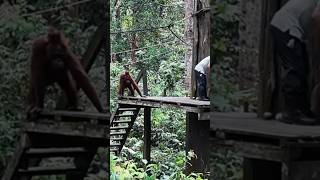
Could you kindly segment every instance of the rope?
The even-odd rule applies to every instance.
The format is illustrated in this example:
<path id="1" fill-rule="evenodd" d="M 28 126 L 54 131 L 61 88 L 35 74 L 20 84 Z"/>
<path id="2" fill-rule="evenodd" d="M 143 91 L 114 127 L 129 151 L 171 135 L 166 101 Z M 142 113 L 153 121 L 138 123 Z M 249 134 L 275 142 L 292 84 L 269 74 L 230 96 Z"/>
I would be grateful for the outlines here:
<path id="1" fill-rule="evenodd" d="M 185 41 L 179 37 L 178 36 L 174 31 L 173 33 L 173 31 L 169 26 L 168 28 L 169 30 L 175 37 L 188 46 L 193 46 L 189 44 Z"/>
<path id="2" fill-rule="evenodd" d="M 209 9 L 211 8 L 205 8 L 201 9 L 197 11 L 194 13 L 193 12 L 193 16 L 197 15 L 201 13 L 203 13 L 211 10 Z"/>
<path id="3" fill-rule="evenodd" d="M 148 58 L 143 59 L 130 63 L 125 64 L 122 66 L 127 67 L 128 66 L 137 64 L 147 60 L 154 59 L 152 58 L 158 57 L 164 55 L 169 55 L 173 53 L 174 52 L 176 51 L 173 50 L 168 52 L 167 52 L 156 55 Z"/>
<path id="4" fill-rule="evenodd" d="M 170 25 L 164 26 L 153 27 L 149 28 L 137 29 L 125 31 L 119 31 L 109 33 L 111 34 L 115 34 L 128 33 L 135 32 L 148 31 L 152 31 L 158 29 L 162 29 L 170 27 L 168 26 L 172 26 L 171 24 Z"/>
<path id="5" fill-rule="evenodd" d="M 128 53 L 134 51 L 140 50 L 147 49 L 151 47 L 156 47 L 161 45 L 168 44 L 175 42 L 178 42 L 175 40 L 171 40 L 173 41 L 169 41 L 157 44 L 144 47 L 140 48 L 134 49 L 125 50 L 113 53 L 111 54 L 115 55 L 119 54 Z M 192 38 L 187 38 L 184 40 L 190 39 L 194 39 Z"/>
<path id="6" fill-rule="evenodd" d="M 87 3 L 93 0 L 82 0 L 80 1 L 79 1 L 72 3 L 66 5 L 53 8 L 45 9 L 46 10 L 41 10 L 26 14 L 22 15 L 22 17 L 27 17 L 33 15 L 42 14 L 50 12 L 55 11 L 68 7 L 70 7 L 82 4 Z"/>
<path id="7" fill-rule="evenodd" d="M 173 26 L 177 23 L 185 20 L 189 18 L 193 17 L 198 14 L 203 12 L 210 11 L 210 8 L 204 8 L 186 17 L 184 17 L 184 18 L 174 22 L 172 22 L 165 26 L 161 26 L 149 28 L 137 29 L 125 31 L 120 31 L 112 32 L 109 34 L 113 34 L 128 33 L 135 32 L 146 31 L 150 31 L 158 29 L 162 29 L 169 28 Z M 170 28 L 169 30 L 171 31 Z"/>

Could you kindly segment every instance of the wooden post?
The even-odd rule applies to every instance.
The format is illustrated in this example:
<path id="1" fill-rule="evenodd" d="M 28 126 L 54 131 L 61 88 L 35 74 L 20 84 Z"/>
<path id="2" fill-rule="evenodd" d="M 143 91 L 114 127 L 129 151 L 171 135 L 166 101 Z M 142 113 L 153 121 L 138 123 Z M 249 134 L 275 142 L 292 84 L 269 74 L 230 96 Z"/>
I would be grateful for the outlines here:
<path id="1" fill-rule="evenodd" d="M 192 159 L 191 164 L 191 166 L 187 165 L 186 170 L 188 174 L 192 172 L 199 172 L 203 173 L 205 172 L 209 172 L 208 162 L 208 158 L 209 140 L 209 135 L 210 121 L 204 121 L 198 120 L 198 114 L 196 113 L 187 112 L 186 137 L 186 150 L 187 154 L 190 150 L 193 150 L 197 156 L 197 158 L 196 159 Z"/>
<path id="2" fill-rule="evenodd" d="M 262 117 L 264 112 L 271 112 L 275 113 L 281 110 L 282 102 L 280 92 L 281 81 L 280 80 L 280 70 L 278 57 L 275 55 L 276 51 L 273 46 L 273 39 L 269 28 L 271 20 L 276 11 L 287 1 L 285 0 L 278 0 L 274 1 L 264 0 L 262 2 L 261 27 L 260 41 L 259 56 L 259 66 L 260 76 L 259 91 L 258 96 L 259 102 L 258 113 L 259 117 Z"/>
<path id="3" fill-rule="evenodd" d="M 81 157 L 74 158 L 74 160 L 73 160 L 76 167 L 80 169 L 88 169 L 91 163 L 89 163 L 93 160 L 98 148 L 96 147 L 87 147 L 85 148 L 89 151 L 88 152 L 85 156 Z M 88 172 L 84 171 L 80 173 L 68 174 L 66 175 L 66 179 L 69 180 L 75 180 L 84 179 L 86 177 L 87 173 Z"/>
<path id="4" fill-rule="evenodd" d="M 147 72 L 145 68 L 143 70 L 143 94 L 146 96 L 148 96 L 148 92 L 147 77 Z"/>
<path id="5" fill-rule="evenodd" d="M 151 108 L 149 107 L 145 107 L 144 110 L 144 147 L 143 158 L 150 162 L 151 158 L 151 126 Z"/>

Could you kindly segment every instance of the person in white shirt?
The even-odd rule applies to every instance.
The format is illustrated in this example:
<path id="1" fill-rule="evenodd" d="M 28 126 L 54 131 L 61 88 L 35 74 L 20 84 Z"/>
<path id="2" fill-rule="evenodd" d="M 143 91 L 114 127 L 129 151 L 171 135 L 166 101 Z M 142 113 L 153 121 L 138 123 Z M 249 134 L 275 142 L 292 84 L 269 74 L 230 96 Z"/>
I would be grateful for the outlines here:
<path id="1" fill-rule="evenodd" d="M 284 105 L 283 118 L 279 119 L 281 121 L 286 123 L 307 124 L 300 118 L 304 116 L 311 117 L 314 116 L 310 109 L 309 100 L 307 95 L 308 89 L 307 77 L 309 73 L 308 60 L 308 54 L 306 48 L 306 43 L 310 38 L 317 39 L 319 37 L 313 37 L 313 35 L 319 34 L 320 16 L 320 0 L 289 0 L 274 16 L 271 22 L 270 30 L 271 30 L 275 44 L 275 49 L 280 58 L 280 64 L 284 75 L 281 78 L 281 88 L 284 98 Z"/>
<path id="2" fill-rule="evenodd" d="M 198 96 L 197 99 L 200 100 L 209 101 L 209 99 L 207 95 L 207 78 L 206 74 L 210 71 L 210 55 L 199 62 L 195 67 L 195 71 L 197 88 L 197 92 Z"/>

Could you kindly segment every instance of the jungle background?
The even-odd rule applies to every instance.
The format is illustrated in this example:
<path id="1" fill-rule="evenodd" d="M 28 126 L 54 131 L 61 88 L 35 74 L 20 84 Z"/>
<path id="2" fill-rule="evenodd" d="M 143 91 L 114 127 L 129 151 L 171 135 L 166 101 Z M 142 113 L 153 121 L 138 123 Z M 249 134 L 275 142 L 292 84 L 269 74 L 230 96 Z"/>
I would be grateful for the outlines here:
<path id="1" fill-rule="evenodd" d="M 194 0 L 111 0 L 111 55 L 112 59 L 111 66 L 111 111 L 115 110 L 119 84 L 119 75 L 124 72 L 124 66 L 129 65 L 130 72 L 133 77 L 137 77 L 139 71 L 143 68 L 147 69 L 147 76 L 148 92 L 149 96 L 187 96 L 191 85 L 192 41 L 193 34 L 192 27 L 192 17 Z M 152 110 L 152 141 L 151 164 L 147 165 L 142 153 L 143 145 L 143 116 L 140 116 L 135 123 L 133 128 L 119 157 L 111 155 L 111 179 L 121 179 L 123 178 L 132 179 L 203 179 L 203 174 L 192 174 L 188 176 L 183 173 L 188 159 L 194 157 L 191 151 L 188 157 L 185 151 L 185 139 L 186 119 L 185 112 L 175 109 L 167 109 L 159 108 Z M 142 91 L 142 83 L 139 83 L 140 89 Z"/>
<path id="2" fill-rule="evenodd" d="M 13 154 L 16 142 L 19 139 L 21 126 L 26 117 L 27 97 L 29 89 L 31 46 L 33 40 L 37 37 L 46 33 L 49 22 L 54 22 L 64 32 L 74 53 L 81 56 L 86 50 L 89 42 L 101 21 L 105 20 L 108 14 L 107 2 L 103 1 L 84 0 L 80 1 L 72 0 L 61 0 L 57 1 L 53 0 L 44 1 L 40 0 L 17 0 L 12 2 L 12 6 L 8 1 L 0 1 L 0 78 L 1 82 L 0 87 L 0 177 Z M 107 91 L 105 70 L 106 58 L 104 50 L 101 50 L 89 74 L 103 103 L 104 107 L 107 105 L 106 96 Z M 107 150 L 102 148 L 92 165 L 90 173 L 93 177 L 102 179 L 106 177 L 108 170 Z M 46 104 L 45 107 L 49 109 L 53 109 L 61 92 L 57 86 L 53 86 L 47 90 Z M 96 111 L 83 93 L 79 93 L 81 104 L 86 111 Z M 61 160 L 53 160 L 42 162 L 42 164 L 58 163 L 65 163 Z M 38 179 L 62 179 L 59 177 L 43 177 Z"/>
<path id="3" fill-rule="evenodd" d="M 110 79 L 111 89 L 111 108 L 115 107 L 118 88 L 119 75 L 123 70 L 123 64 L 134 63 L 130 67 L 132 76 L 136 76 L 141 66 L 148 67 L 148 76 L 149 94 L 153 96 L 187 96 L 190 83 L 190 67 L 192 42 L 192 20 L 191 15 L 193 7 L 193 1 L 174 0 L 174 1 L 165 0 L 117 1 L 110 1 L 111 7 L 111 36 L 112 58 Z M 85 0 L 81 1 L 74 0 L 48 1 L 32 0 L 16 0 L 12 5 L 5 1 L 0 1 L 0 53 L 0 77 L 1 81 L 0 90 L 0 177 L 13 154 L 16 143 L 19 137 L 22 124 L 26 117 L 25 113 L 29 83 L 30 52 L 33 39 L 46 33 L 49 20 L 59 24 L 65 34 L 75 54 L 82 55 L 85 51 L 88 44 L 101 19 L 108 13 L 105 9 L 106 1 Z M 141 152 L 142 142 L 142 125 L 141 120 L 136 123 L 133 131 L 120 157 L 111 156 L 111 179 L 202 179 L 203 175 L 199 174 L 192 174 L 187 177 L 183 172 L 188 158 L 194 157 L 191 151 L 188 157 L 184 151 L 185 131 L 185 113 L 174 109 L 153 110 L 153 156 L 152 163 L 147 166 Z M 89 75 L 106 107 L 107 102 L 106 97 L 107 92 L 105 68 L 105 56 L 102 50 L 90 71 Z M 109 159 L 107 157 L 108 150 L 102 148 L 97 155 L 89 172 L 89 179 L 109 179 L 107 175 Z M 51 109 L 55 108 L 57 97 L 62 93 L 56 85 L 47 90 L 46 108 Z M 88 111 L 95 111 L 84 95 L 80 93 L 82 107 Z M 138 31 L 134 33 L 118 33 L 118 31 L 126 31 L 160 26 L 164 28 L 155 28 L 151 31 Z M 65 163 L 62 161 L 50 159 L 42 164 L 57 163 Z M 63 179 L 63 177 L 42 177 L 37 179 L 45 180 L 50 179 Z M 131 49 L 149 47 L 137 51 L 133 54 Z M 73 6 L 66 6 L 73 3 L 80 3 Z"/>
<path id="4" fill-rule="evenodd" d="M 256 112 L 258 104 L 257 101 L 257 96 L 259 80 L 259 42 L 260 32 L 262 1 L 254 0 L 255 1 L 235 0 L 211 0 L 211 6 L 213 6 L 212 29 L 213 43 L 211 49 L 211 53 L 214 63 L 211 83 L 213 91 L 212 95 L 213 99 L 211 104 L 214 111 L 223 112 L 231 112 L 235 111 L 246 112 Z M 226 150 L 217 150 L 212 146 L 210 158 L 211 166 L 211 179 L 227 180 L 238 180 L 242 179 L 242 158 L 236 156 L 233 152 Z"/>

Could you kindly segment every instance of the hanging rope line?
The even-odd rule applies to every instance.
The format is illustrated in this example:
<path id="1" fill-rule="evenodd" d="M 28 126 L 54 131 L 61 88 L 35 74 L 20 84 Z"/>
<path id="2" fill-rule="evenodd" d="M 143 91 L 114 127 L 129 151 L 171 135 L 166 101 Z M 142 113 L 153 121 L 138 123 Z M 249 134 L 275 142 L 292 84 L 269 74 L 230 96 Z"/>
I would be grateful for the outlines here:
<path id="1" fill-rule="evenodd" d="M 43 10 L 41 10 L 30 13 L 22 15 L 22 17 L 26 17 L 28 16 L 42 14 L 55 11 L 69 7 L 72 7 L 78 5 L 87 3 L 91 1 L 94 1 L 92 0 L 82 0 L 72 3 L 57 7 L 47 9 Z"/>
<path id="2" fill-rule="evenodd" d="M 174 25 L 180 22 L 195 16 L 196 15 L 201 13 L 204 12 L 210 11 L 210 8 L 204 8 L 200 10 L 195 12 L 190 15 L 179 20 L 174 22 L 172 22 L 165 26 L 161 26 L 148 28 L 136 29 L 125 31 L 120 31 L 112 32 L 109 34 L 116 35 L 114 34 L 129 33 L 135 32 L 148 31 L 153 31 L 159 29 L 164 29 L 173 27 Z M 170 28 L 169 30 L 171 31 Z"/>
<path id="3" fill-rule="evenodd" d="M 163 53 L 153 56 L 149 57 L 150 58 L 146 58 L 133 62 L 122 65 L 125 67 L 131 66 L 139 63 L 143 63 L 143 62 L 154 58 L 159 57 L 163 55 L 170 55 L 176 51 L 174 50 L 173 50 Z"/>
<path id="4" fill-rule="evenodd" d="M 160 6 L 168 8 L 173 7 L 184 7 L 184 5 L 182 4 L 162 4 L 158 2 L 151 2 L 154 3 Z"/>
<path id="5" fill-rule="evenodd" d="M 210 11 L 210 8 L 203 8 L 193 13 L 193 16 L 203 13 Z"/>
<path id="6" fill-rule="evenodd" d="M 112 55 L 114 55 L 128 53 L 135 51 L 147 49 L 153 47 L 162 46 L 160 45 L 170 44 L 175 42 L 179 42 L 176 40 L 171 40 L 173 41 L 168 41 L 157 44 L 144 47 L 135 49 L 130 49 L 117 52 L 112 53 Z M 183 40 L 194 39 L 192 38 L 186 38 Z"/>
<path id="7" fill-rule="evenodd" d="M 136 29 L 132 30 L 124 31 L 111 32 L 110 34 L 114 35 L 113 34 L 129 33 L 134 32 L 149 31 L 153 31 L 159 29 L 164 29 L 170 26 L 172 26 L 172 24 L 164 26 L 161 26 L 148 28 Z"/>
<path id="8" fill-rule="evenodd" d="M 174 32 L 173 31 L 169 26 L 168 28 L 169 30 L 175 37 L 188 46 L 192 46 L 192 45 L 188 43 L 181 38 Z"/>

